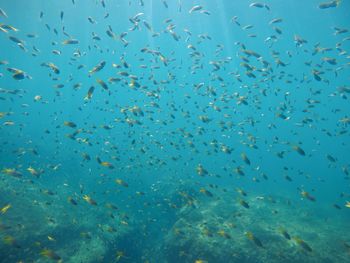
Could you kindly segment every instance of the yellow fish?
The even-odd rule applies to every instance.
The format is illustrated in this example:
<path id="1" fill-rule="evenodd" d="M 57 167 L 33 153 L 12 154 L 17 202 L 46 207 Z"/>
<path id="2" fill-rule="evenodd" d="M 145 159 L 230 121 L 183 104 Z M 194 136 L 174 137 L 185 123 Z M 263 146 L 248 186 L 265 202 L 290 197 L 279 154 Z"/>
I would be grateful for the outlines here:
<path id="1" fill-rule="evenodd" d="M 116 260 L 117 262 L 121 260 L 123 258 L 129 258 L 127 257 L 126 257 L 124 252 L 122 251 L 117 251 L 116 254 Z"/>
<path id="2" fill-rule="evenodd" d="M 96 206 L 97 205 L 96 201 L 93 200 L 90 196 L 86 195 L 84 195 L 83 198 L 85 201 L 92 205 Z"/>
<path id="3" fill-rule="evenodd" d="M 124 181 L 120 179 L 116 179 L 115 182 L 119 185 L 126 187 L 128 187 L 128 184 Z"/>
<path id="4" fill-rule="evenodd" d="M 51 241 L 56 241 L 55 238 L 54 238 L 51 236 L 47 236 L 48 240 Z"/>
<path id="5" fill-rule="evenodd" d="M 9 204 L 0 209 L 1 214 L 5 214 L 8 210 L 10 207 L 11 209 L 11 205 Z"/>
<path id="6" fill-rule="evenodd" d="M 61 257 L 58 255 L 53 251 L 49 249 L 43 249 L 40 253 L 41 256 L 54 260 L 61 260 Z"/>

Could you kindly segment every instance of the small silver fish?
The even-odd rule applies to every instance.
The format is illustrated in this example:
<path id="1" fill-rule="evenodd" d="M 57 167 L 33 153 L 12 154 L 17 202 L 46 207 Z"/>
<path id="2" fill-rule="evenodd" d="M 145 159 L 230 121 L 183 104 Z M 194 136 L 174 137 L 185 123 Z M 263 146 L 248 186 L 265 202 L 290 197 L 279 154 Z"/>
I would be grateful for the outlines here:
<path id="1" fill-rule="evenodd" d="M 0 16 L 7 18 L 8 18 L 7 14 L 6 13 L 3 9 L 0 8 Z"/>
<path id="2" fill-rule="evenodd" d="M 201 10 L 203 7 L 199 5 L 197 5 L 193 6 L 189 11 L 189 15 L 190 14 L 197 11 Z"/>

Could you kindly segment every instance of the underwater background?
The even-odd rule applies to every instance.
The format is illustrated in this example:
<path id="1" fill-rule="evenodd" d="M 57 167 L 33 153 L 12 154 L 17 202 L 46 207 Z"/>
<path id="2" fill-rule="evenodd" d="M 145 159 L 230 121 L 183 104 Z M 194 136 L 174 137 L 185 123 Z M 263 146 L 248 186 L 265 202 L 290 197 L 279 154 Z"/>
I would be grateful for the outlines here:
<path id="1" fill-rule="evenodd" d="M 182 262 L 203 263 L 240 262 L 245 263 L 268 262 L 350 262 L 350 161 L 349 157 L 350 93 L 350 1 L 302 0 L 267 0 L 263 2 L 218 0 L 29 0 L 0 1 L 0 262 Z"/>

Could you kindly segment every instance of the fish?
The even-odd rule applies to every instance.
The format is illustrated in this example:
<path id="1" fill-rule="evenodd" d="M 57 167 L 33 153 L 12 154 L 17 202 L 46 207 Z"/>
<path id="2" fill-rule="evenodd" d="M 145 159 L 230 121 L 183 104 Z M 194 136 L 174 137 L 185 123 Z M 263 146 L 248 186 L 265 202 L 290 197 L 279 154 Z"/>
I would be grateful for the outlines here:
<path id="1" fill-rule="evenodd" d="M 197 5 L 193 6 L 189 11 L 189 14 L 193 14 L 192 13 L 203 9 L 203 7 L 199 5 Z"/>
<path id="2" fill-rule="evenodd" d="M 27 34 L 26 36 L 29 38 L 36 38 L 39 36 L 35 34 Z"/>
<path id="3" fill-rule="evenodd" d="M 329 161 L 334 163 L 335 161 L 336 163 L 336 158 L 335 158 L 332 156 L 328 154 L 327 153 L 326 157 Z"/>
<path id="4" fill-rule="evenodd" d="M 272 19 L 269 23 L 270 25 L 272 24 L 279 23 L 280 23 L 284 20 L 281 18 L 274 18 L 276 19 Z"/>
<path id="5" fill-rule="evenodd" d="M 236 191 L 243 196 L 247 196 L 247 194 L 243 189 L 237 188 Z"/>
<path id="6" fill-rule="evenodd" d="M 312 74 L 313 74 L 315 80 L 320 81 L 323 79 L 321 78 L 320 75 L 322 73 L 317 70 L 312 70 Z"/>
<path id="7" fill-rule="evenodd" d="M 107 208 L 115 210 L 118 210 L 118 207 L 113 204 L 109 203 L 107 203 L 106 206 Z"/>
<path id="8" fill-rule="evenodd" d="M 121 179 L 116 179 L 115 182 L 119 185 L 126 187 L 128 187 L 128 184 L 124 181 Z"/>
<path id="9" fill-rule="evenodd" d="M 241 153 L 241 157 L 244 162 L 249 165 L 251 164 L 251 163 L 246 154 L 245 153 Z"/>
<path id="10" fill-rule="evenodd" d="M 110 38 L 114 39 L 118 38 L 117 37 L 111 29 L 108 29 L 106 32 L 106 33 Z"/>
<path id="11" fill-rule="evenodd" d="M 345 28 L 342 28 L 334 27 L 335 33 L 334 31 L 334 35 L 337 35 L 347 33 L 349 32 L 349 30 Z"/>
<path id="12" fill-rule="evenodd" d="M 227 239 L 231 239 L 231 237 L 227 232 L 223 230 L 219 230 L 217 233 L 218 235 Z"/>
<path id="13" fill-rule="evenodd" d="M 15 125 L 15 122 L 11 121 L 6 121 L 2 124 L 5 126 L 11 126 Z"/>
<path id="14" fill-rule="evenodd" d="M 96 24 L 96 22 L 92 17 L 88 17 L 88 21 L 92 24 Z"/>
<path id="15" fill-rule="evenodd" d="M 312 249 L 305 241 L 298 237 L 293 237 L 293 239 L 295 242 L 297 244 L 304 250 L 308 252 L 312 252 Z"/>
<path id="16" fill-rule="evenodd" d="M 63 43 L 61 44 L 66 45 L 74 45 L 79 44 L 79 40 L 75 39 L 67 39 L 61 42 Z"/>
<path id="17" fill-rule="evenodd" d="M 90 161 L 91 159 L 90 155 L 86 153 L 82 153 L 83 160 Z"/>
<path id="18" fill-rule="evenodd" d="M 257 58 L 258 59 L 262 58 L 262 56 L 256 52 L 251 50 L 243 49 L 242 48 L 242 52 L 247 55 L 249 56 L 253 56 Z"/>
<path id="19" fill-rule="evenodd" d="M 23 174 L 19 171 L 13 168 L 5 168 L 1 170 L 1 173 L 15 177 L 19 178 L 23 176 Z"/>
<path id="20" fill-rule="evenodd" d="M 0 28 L 4 33 L 8 33 L 8 29 L 10 31 L 18 32 L 20 30 L 18 29 L 13 26 L 6 24 L 0 23 Z M 21 41 L 16 40 L 19 42 L 21 43 Z M 16 41 L 12 40 L 15 42 L 16 42 Z M 23 42 L 24 44 L 24 41 Z"/>
<path id="21" fill-rule="evenodd" d="M 282 30 L 281 29 L 277 27 L 273 27 L 273 29 L 277 32 L 275 33 L 282 34 Z M 282 65 L 285 66 L 285 64 Z"/>
<path id="22" fill-rule="evenodd" d="M 85 195 L 84 194 L 83 198 L 86 202 L 90 204 L 90 205 L 97 206 L 97 202 L 90 197 L 91 196 Z"/>
<path id="23" fill-rule="evenodd" d="M 249 208 L 250 208 L 249 204 L 245 201 L 243 200 L 239 200 L 240 205 L 243 206 L 243 207 L 248 209 Z"/>
<path id="24" fill-rule="evenodd" d="M 209 191 L 203 188 L 202 187 L 199 191 L 199 192 L 204 194 L 205 195 L 209 197 L 213 197 L 213 194 Z"/>
<path id="25" fill-rule="evenodd" d="M 201 15 L 202 14 L 211 15 L 211 12 L 207 10 L 200 10 Z"/>
<path id="26" fill-rule="evenodd" d="M 99 79 L 96 80 L 99 85 L 100 83 L 100 85 L 103 89 L 108 90 L 108 86 L 103 80 Z"/>
<path id="27" fill-rule="evenodd" d="M 7 14 L 6 13 L 3 9 L 0 8 L 0 16 L 7 18 L 8 18 Z"/>
<path id="28" fill-rule="evenodd" d="M 95 74 L 95 73 L 100 71 L 105 67 L 106 63 L 105 61 L 102 61 L 100 62 L 94 67 L 89 71 L 89 75 Z"/>
<path id="29" fill-rule="evenodd" d="M 307 44 L 308 42 L 308 41 L 304 39 L 297 35 L 294 35 L 294 41 L 296 44 L 296 45 L 300 47 L 301 46 L 304 44 Z"/>
<path id="30" fill-rule="evenodd" d="M 245 232 L 245 236 L 250 240 L 257 246 L 261 248 L 265 248 L 264 247 L 262 243 L 253 233 L 248 231 L 249 232 Z"/>
<path id="31" fill-rule="evenodd" d="M 326 2 L 319 4 L 318 7 L 320 9 L 325 9 L 337 7 L 340 5 L 341 1 L 342 0 L 333 0 L 335 1 Z"/>
<path id="32" fill-rule="evenodd" d="M 4 206 L 5 207 L 0 208 L 0 213 L 3 214 L 7 213 L 7 211 L 11 208 L 11 204 L 8 204 Z"/>
<path id="33" fill-rule="evenodd" d="M 56 55 L 61 55 L 61 51 L 57 50 L 53 50 L 52 53 Z"/>
<path id="34" fill-rule="evenodd" d="M 143 23 L 148 30 L 152 32 L 153 31 L 152 27 L 147 21 L 143 20 Z"/>
<path id="35" fill-rule="evenodd" d="M 3 240 L 4 244 L 11 246 L 15 248 L 21 248 L 21 246 L 19 245 L 14 237 L 9 235 L 7 235 L 3 237 Z"/>
<path id="36" fill-rule="evenodd" d="M 252 3 L 248 6 L 251 7 L 263 8 L 265 7 L 266 9 L 270 11 L 270 8 L 267 4 L 263 3 L 253 2 L 255 3 Z"/>
<path id="37" fill-rule="evenodd" d="M 291 236 L 289 234 L 285 229 L 281 228 L 280 228 L 279 232 L 280 232 L 282 236 L 288 240 L 291 240 Z"/>
<path id="38" fill-rule="evenodd" d="M 85 95 L 84 100 L 90 100 L 92 98 L 94 90 L 95 90 L 95 87 L 93 86 L 91 86 L 88 91 L 86 97 Z"/>
<path id="39" fill-rule="evenodd" d="M 244 176 L 245 174 L 241 167 L 236 167 L 234 170 L 234 172 L 238 174 L 239 175 Z"/>
<path id="40" fill-rule="evenodd" d="M 333 207 L 339 210 L 342 209 L 341 206 L 337 204 L 333 204 Z"/>
<path id="41" fill-rule="evenodd" d="M 12 76 L 15 80 L 21 80 L 25 79 L 27 75 L 26 74 L 24 71 L 19 70 L 15 72 Z"/>
<path id="42" fill-rule="evenodd" d="M 25 42 L 22 40 L 18 39 L 18 38 L 13 36 L 9 36 L 9 39 L 17 44 L 25 45 Z"/>
<path id="43" fill-rule="evenodd" d="M 336 65 L 337 64 L 337 60 L 334 58 L 333 58 L 326 57 L 322 58 L 322 60 L 332 65 Z"/>
<path id="44" fill-rule="evenodd" d="M 30 166 L 27 168 L 27 170 L 30 174 L 34 176 L 39 177 L 41 173 L 41 171 L 39 171 Z"/>
<path id="45" fill-rule="evenodd" d="M 57 240 L 55 238 L 51 236 L 47 236 L 48 240 L 54 242 Z"/>
<path id="46" fill-rule="evenodd" d="M 301 196 L 309 200 L 314 202 L 315 201 L 316 201 L 315 197 L 311 196 L 309 193 L 303 190 L 301 192 Z"/>
<path id="47" fill-rule="evenodd" d="M 292 145 L 292 147 L 291 145 L 292 149 L 301 155 L 304 156 L 306 155 L 305 151 L 299 146 L 297 145 Z"/>
<path id="48" fill-rule="evenodd" d="M 198 164 L 196 168 L 196 171 L 199 176 L 203 176 L 208 175 L 208 171 L 201 165 L 203 164 Z"/>
<path id="49" fill-rule="evenodd" d="M 46 258 L 53 260 L 60 261 L 61 259 L 61 257 L 56 253 L 52 250 L 48 249 L 44 248 L 46 249 L 44 249 L 40 251 L 40 255 Z"/>
<path id="50" fill-rule="evenodd" d="M 125 253 L 126 252 L 121 251 L 117 251 L 116 254 L 115 261 L 118 262 L 121 260 L 123 259 L 121 258 L 125 258 L 126 260 L 130 258 L 126 256 Z"/>
<path id="51" fill-rule="evenodd" d="M 65 126 L 72 128 L 76 128 L 77 126 L 74 122 L 68 121 L 64 121 L 63 125 L 64 123 L 64 127 Z"/>
<path id="52" fill-rule="evenodd" d="M 98 157 L 96 157 L 97 162 L 102 166 L 106 167 L 110 169 L 114 169 L 114 167 L 112 163 L 105 161 L 100 161 L 102 160 Z"/>
<path id="53" fill-rule="evenodd" d="M 67 199 L 69 203 L 74 204 L 72 205 L 77 205 L 79 204 L 75 201 L 77 200 L 75 200 L 71 197 L 68 197 Z"/>
<path id="54" fill-rule="evenodd" d="M 42 63 L 41 66 L 44 66 L 49 68 L 56 74 L 60 74 L 60 70 L 54 63 L 50 62 L 48 63 Z"/>

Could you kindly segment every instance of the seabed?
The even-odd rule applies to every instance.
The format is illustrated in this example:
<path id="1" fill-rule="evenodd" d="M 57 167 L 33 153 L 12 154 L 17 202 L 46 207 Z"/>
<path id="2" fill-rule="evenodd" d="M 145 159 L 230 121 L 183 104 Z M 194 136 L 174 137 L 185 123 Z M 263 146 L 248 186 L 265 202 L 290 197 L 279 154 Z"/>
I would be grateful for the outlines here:
<path id="1" fill-rule="evenodd" d="M 328 211 L 318 207 L 316 203 L 306 200 L 292 201 L 288 198 L 279 196 L 261 196 L 249 193 L 241 198 L 250 206 L 245 208 L 232 193 L 214 192 L 210 195 L 204 194 L 188 185 L 182 190 L 169 193 L 168 200 L 156 205 L 162 212 L 157 216 L 153 214 L 156 210 L 149 204 L 149 213 L 136 216 L 124 209 L 113 211 L 101 203 L 96 206 L 92 206 L 83 200 L 78 200 L 77 205 L 67 205 L 67 196 L 72 195 L 62 187 L 56 191 L 42 190 L 37 183 L 21 181 L 17 178 L 2 175 L 0 203 L 11 203 L 11 208 L 4 214 L 0 215 L 0 234 L 3 241 L 0 247 L 1 262 L 161 262 L 167 263 L 184 262 L 236 262 L 245 263 L 268 262 L 293 262 L 338 263 L 348 262 L 350 254 L 350 235 L 343 211 L 330 207 Z M 58 258 L 42 255 L 45 249 L 53 251 Z M 301 239 L 309 247 L 306 247 L 296 241 Z M 253 234 L 257 241 L 248 237 L 248 233 Z M 174 206 L 165 208 L 171 202 Z"/>

